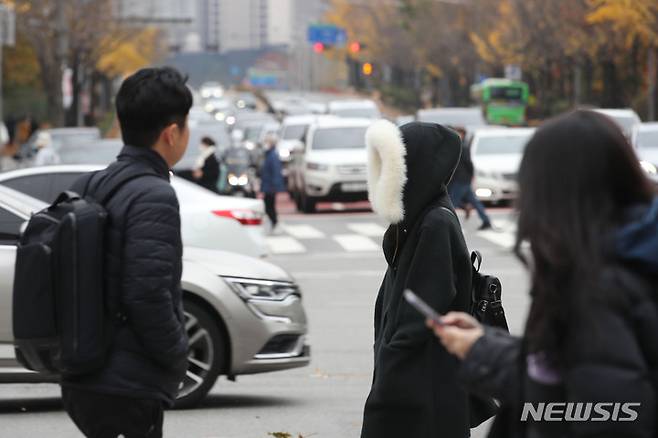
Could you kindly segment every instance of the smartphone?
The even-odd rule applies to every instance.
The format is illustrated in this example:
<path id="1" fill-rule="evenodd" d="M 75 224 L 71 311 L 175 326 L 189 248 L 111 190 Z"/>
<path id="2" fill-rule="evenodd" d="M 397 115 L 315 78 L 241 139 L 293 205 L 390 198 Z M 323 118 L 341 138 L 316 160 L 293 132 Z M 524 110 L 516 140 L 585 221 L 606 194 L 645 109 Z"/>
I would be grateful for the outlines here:
<path id="1" fill-rule="evenodd" d="M 444 324 L 442 321 L 440 316 L 425 302 L 413 292 L 408 289 L 404 291 L 404 297 L 406 301 L 427 318 L 433 321 L 435 324 L 443 326 Z"/>

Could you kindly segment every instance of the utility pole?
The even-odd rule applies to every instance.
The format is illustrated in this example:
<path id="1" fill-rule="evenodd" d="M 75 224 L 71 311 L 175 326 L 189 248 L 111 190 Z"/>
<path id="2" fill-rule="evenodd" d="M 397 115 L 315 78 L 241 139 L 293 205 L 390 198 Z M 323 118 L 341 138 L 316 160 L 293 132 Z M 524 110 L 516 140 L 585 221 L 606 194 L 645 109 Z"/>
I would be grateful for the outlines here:
<path id="1" fill-rule="evenodd" d="M 55 54 L 56 64 L 54 69 L 55 73 L 55 77 L 53 81 L 55 101 L 53 104 L 55 105 L 54 112 L 54 123 L 58 126 L 64 125 L 64 113 L 63 102 L 62 83 L 63 73 L 66 67 L 66 59 L 68 55 L 67 27 L 66 12 L 65 8 L 66 0 L 56 0 L 55 5 L 55 26 L 56 52 Z"/>
<path id="2" fill-rule="evenodd" d="M 648 97 L 648 121 L 654 121 L 656 118 L 656 78 L 657 74 L 656 61 L 656 48 L 650 47 L 648 51 Z"/>

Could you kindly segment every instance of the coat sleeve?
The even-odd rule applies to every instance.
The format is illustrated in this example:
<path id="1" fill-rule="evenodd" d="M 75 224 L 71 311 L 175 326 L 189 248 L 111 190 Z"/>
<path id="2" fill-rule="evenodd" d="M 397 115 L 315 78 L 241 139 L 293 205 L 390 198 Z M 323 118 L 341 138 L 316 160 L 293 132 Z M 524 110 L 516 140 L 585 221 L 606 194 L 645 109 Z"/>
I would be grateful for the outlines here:
<path id="1" fill-rule="evenodd" d="M 502 329 L 485 326 L 485 334 L 474 345 L 462 363 L 460 369 L 460 379 L 470 391 L 484 396 L 493 397 L 505 403 L 515 403 L 521 398 L 521 378 L 523 370 L 521 370 L 521 339 L 510 335 Z"/>
<path id="2" fill-rule="evenodd" d="M 429 213 L 421 228 L 417 246 L 413 255 L 406 282 L 404 287 L 411 290 L 440 314 L 446 313 L 450 308 L 457 293 L 453 259 L 453 235 L 455 225 L 451 213 L 439 211 Z M 433 338 L 431 331 L 426 327 L 425 317 L 401 298 L 399 314 L 395 332 L 391 338 L 390 345 L 396 347 L 413 347 L 424 343 Z"/>
<path id="3" fill-rule="evenodd" d="M 182 317 L 174 304 L 172 286 L 181 278 L 175 279 L 181 244 L 179 211 L 174 192 L 170 187 L 159 187 L 137 198 L 129 211 L 125 227 L 125 233 L 123 271 L 123 289 L 122 304 L 130 325 L 152 359 L 163 367 L 169 368 L 184 360 L 187 349 L 187 339 Z"/>

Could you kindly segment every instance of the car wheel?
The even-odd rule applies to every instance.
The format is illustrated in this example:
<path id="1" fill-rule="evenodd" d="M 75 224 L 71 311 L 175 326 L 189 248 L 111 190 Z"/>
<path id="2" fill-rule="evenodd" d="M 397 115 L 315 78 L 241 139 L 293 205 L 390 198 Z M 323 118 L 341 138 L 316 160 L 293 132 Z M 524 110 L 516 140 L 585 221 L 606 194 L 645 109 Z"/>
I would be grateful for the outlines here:
<path id="1" fill-rule="evenodd" d="M 179 390 L 179 394 L 175 404 L 175 408 L 191 408 L 198 404 L 207 394 L 214 385 L 226 362 L 227 340 L 222 330 L 214 319 L 205 308 L 196 303 L 186 300 L 184 304 L 185 325 L 190 343 L 188 355 L 188 369 Z"/>
<path id="2" fill-rule="evenodd" d="M 308 214 L 315 213 L 316 211 L 316 201 L 310 197 L 304 192 L 302 192 L 300 196 L 301 198 L 300 202 L 301 210 L 304 213 Z"/>

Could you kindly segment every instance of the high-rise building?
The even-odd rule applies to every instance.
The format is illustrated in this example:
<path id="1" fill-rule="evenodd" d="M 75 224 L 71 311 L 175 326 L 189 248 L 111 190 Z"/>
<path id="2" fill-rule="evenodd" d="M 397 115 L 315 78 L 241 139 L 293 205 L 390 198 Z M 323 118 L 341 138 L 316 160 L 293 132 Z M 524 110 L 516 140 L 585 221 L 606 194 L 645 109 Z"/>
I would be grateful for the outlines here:
<path id="1" fill-rule="evenodd" d="M 195 2 L 173 0 L 116 0 L 116 14 L 122 20 L 129 23 L 153 25 L 162 29 L 167 36 L 169 48 L 173 51 L 183 50 L 188 44 L 195 31 L 197 14 Z"/>

